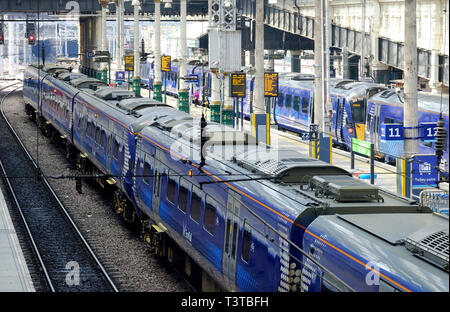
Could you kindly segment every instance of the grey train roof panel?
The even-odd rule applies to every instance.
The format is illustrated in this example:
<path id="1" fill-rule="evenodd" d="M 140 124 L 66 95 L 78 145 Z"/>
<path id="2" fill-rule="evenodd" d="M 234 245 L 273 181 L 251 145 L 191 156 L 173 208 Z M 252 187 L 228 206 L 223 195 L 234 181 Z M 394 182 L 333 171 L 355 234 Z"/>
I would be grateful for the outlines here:
<path id="1" fill-rule="evenodd" d="M 440 112 L 441 106 L 441 94 L 434 94 L 426 92 L 418 92 L 418 108 L 436 112 Z M 397 95 L 395 90 L 391 89 L 382 92 L 377 94 L 370 98 L 371 100 L 388 103 L 393 103 L 397 105 L 403 106 L 404 98 L 403 94 Z M 448 115 L 449 111 L 449 94 L 442 94 L 442 112 Z"/>

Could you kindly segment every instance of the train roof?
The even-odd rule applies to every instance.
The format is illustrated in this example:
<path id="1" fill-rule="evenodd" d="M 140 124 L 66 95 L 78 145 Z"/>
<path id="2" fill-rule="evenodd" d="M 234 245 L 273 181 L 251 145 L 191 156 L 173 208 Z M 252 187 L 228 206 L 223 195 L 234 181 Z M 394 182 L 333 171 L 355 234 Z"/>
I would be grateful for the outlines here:
<path id="1" fill-rule="evenodd" d="M 214 181 L 213 175 L 227 181 L 230 174 L 235 178 L 242 177 L 246 182 L 233 182 L 241 189 L 262 201 L 274 206 L 284 215 L 294 220 L 304 213 L 322 214 L 349 213 L 356 211 L 363 214 L 393 212 L 403 213 L 432 212 L 428 209 L 418 206 L 411 201 L 369 185 L 351 177 L 349 172 L 321 161 L 311 159 L 291 150 L 279 149 L 256 143 L 252 136 L 236 131 L 232 128 L 214 123 L 208 123 L 206 130 L 206 143 L 204 149 L 207 153 L 205 168 L 211 175 L 205 174 L 204 179 Z M 140 134 L 145 138 L 150 138 L 171 153 L 175 160 L 200 162 L 200 119 L 169 107 L 148 108 L 144 116 L 135 123 L 143 125 Z M 329 188 L 333 187 L 337 190 L 322 194 L 313 183 L 314 177 L 321 177 L 324 184 L 329 184 Z"/>
<path id="2" fill-rule="evenodd" d="M 441 94 L 435 94 L 427 92 L 418 92 L 417 96 L 418 100 L 418 104 L 419 108 L 435 112 L 440 112 L 441 106 Z M 403 106 L 404 99 L 404 95 L 402 94 L 397 95 L 396 91 L 394 89 L 390 89 L 379 93 L 370 98 L 370 100 L 379 102 L 397 104 L 395 105 Z M 449 111 L 449 94 L 442 94 L 442 112 L 448 115 Z"/>
<path id="3" fill-rule="evenodd" d="M 365 255 L 363 261 L 377 264 L 382 270 L 409 282 L 405 283 L 396 278 L 396 282 L 407 288 L 413 288 L 431 291 L 449 291 L 449 285 L 448 273 L 449 269 L 449 234 L 448 217 L 432 214 L 402 214 L 391 213 L 387 214 L 365 215 L 356 214 L 320 216 L 310 224 L 309 232 L 329 237 L 330 243 L 339 245 L 357 255 Z"/>
<path id="4" fill-rule="evenodd" d="M 98 89 L 98 87 L 99 87 L 103 86 L 107 88 L 108 84 L 97 79 L 93 78 L 85 77 L 81 77 L 83 78 L 78 78 L 70 81 L 71 85 L 77 88 L 90 89 L 94 91 Z"/>
<path id="5" fill-rule="evenodd" d="M 58 75 L 57 78 L 63 81 L 70 81 L 76 79 L 82 78 L 86 78 L 88 77 L 84 74 L 80 73 L 67 72 L 63 72 Z"/>

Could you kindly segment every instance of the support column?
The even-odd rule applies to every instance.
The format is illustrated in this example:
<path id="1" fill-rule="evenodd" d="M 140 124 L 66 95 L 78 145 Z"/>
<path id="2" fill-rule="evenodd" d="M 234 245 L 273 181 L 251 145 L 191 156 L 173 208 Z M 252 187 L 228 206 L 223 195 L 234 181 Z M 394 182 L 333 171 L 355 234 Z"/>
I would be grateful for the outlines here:
<path id="1" fill-rule="evenodd" d="M 154 76 L 153 91 L 153 98 L 158 101 L 162 101 L 162 84 L 161 61 L 161 5 L 160 0 L 155 0 L 155 9 L 154 36 L 154 51 L 155 59 L 154 68 L 154 72 L 155 78 Z"/>
<path id="2" fill-rule="evenodd" d="M 343 79 L 350 79 L 349 60 L 349 54 L 346 46 L 342 50 L 342 69 L 343 75 L 342 73 Z"/>
<path id="3" fill-rule="evenodd" d="M 301 51 L 299 50 L 292 50 L 291 52 L 290 50 L 291 56 L 291 72 L 300 73 L 301 71 Z"/>
<path id="4" fill-rule="evenodd" d="M 9 72 L 9 76 L 15 76 L 14 59 L 14 55 L 13 57 L 14 51 L 14 45 L 15 33 L 14 31 L 15 23 L 9 23 L 8 26 L 8 50 Z M 38 42 L 37 39 L 36 42 Z M 39 59 L 38 62 L 40 61 Z"/>
<path id="5" fill-rule="evenodd" d="M 322 96 L 322 78 L 323 80 L 322 71 L 322 36 L 321 31 L 322 27 L 321 16 L 322 14 L 321 9 L 322 7 L 321 0 L 315 0 L 315 8 L 314 31 L 314 71 L 315 75 L 314 82 L 314 124 L 320 125 L 319 126 L 318 132 L 321 133 L 323 129 L 322 120 L 323 103 Z"/>
<path id="6" fill-rule="evenodd" d="M 116 6 L 116 70 L 121 71 L 123 70 L 124 61 L 123 56 L 123 4 L 123 0 L 115 0 Z"/>
<path id="7" fill-rule="evenodd" d="M 186 21 L 187 13 L 187 0 L 180 0 L 180 34 L 179 55 L 180 63 L 179 78 L 186 76 L 187 72 L 187 68 L 186 64 L 187 60 L 187 19 Z M 179 83 L 178 110 L 189 113 L 190 109 L 189 96 L 187 88 L 187 84 L 185 80 L 181 79 L 180 78 Z"/>
<path id="8" fill-rule="evenodd" d="M 217 76 L 219 72 L 215 69 L 211 69 L 211 100 L 210 105 L 211 121 L 214 122 L 220 123 L 220 108 L 221 104 L 220 95 L 221 84 L 220 80 Z"/>
<path id="9" fill-rule="evenodd" d="M 270 71 L 274 71 L 275 67 L 275 60 L 273 59 L 274 55 L 274 50 L 268 50 L 268 58 L 269 56 L 268 65 L 268 70 Z"/>
<path id="10" fill-rule="evenodd" d="M 224 93 L 223 91 L 224 104 L 222 110 L 222 124 L 232 126 L 233 124 L 233 98 L 229 96 L 230 88 L 231 90 L 230 81 L 230 74 L 225 72 L 224 77 Z"/>
<path id="11" fill-rule="evenodd" d="M 132 4 L 134 9 L 134 24 L 133 33 L 134 41 L 133 39 L 134 51 L 134 69 L 133 88 L 133 92 L 137 95 L 135 96 L 140 96 L 141 92 L 141 88 L 140 83 L 141 85 L 140 72 L 140 59 L 139 44 L 140 40 L 139 31 L 139 18 L 140 0 L 133 0 Z"/>
<path id="12" fill-rule="evenodd" d="M 256 16 L 255 39 L 255 82 L 254 86 L 255 101 L 253 107 L 253 113 L 251 117 L 252 127 L 252 133 L 256 138 L 259 141 L 270 144 L 268 140 L 270 136 L 269 132 L 270 128 L 267 124 L 269 120 L 266 108 L 264 87 L 264 1 L 256 1 Z"/>
<path id="13" fill-rule="evenodd" d="M 418 153 L 418 113 L 417 90 L 417 43 L 416 20 L 416 0 L 405 0 L 405 6 L 404 13 L 405 17 L 404 64 L 404 131 L 405 138 L 404 142 L 404 157 L 409 158 Z"/>
<path id="14" fill-rule="evenodd" d="M 446 24 L 443 18 L 443 14 L 441 1 L 436 1 L 435 4 L 434 14 L 432 18 L 433 22 L 432 35 L 432 47 L 430 64 L 431 66 L 430 71 L 431 71 L 430 75 L 429 86 L 434 94 L 439 92 L 440 83 L 439 82 L 439 51 L 441 47 L 444 40 L 442 30 L 442 24 Z"/>
<path id="15" fill-rule="evenodd" d="M 101 11 L 101 50 L 103 51 L 107 51 L 107 34 L 106 19 L 107 21 L 106 14 L 106 9 L 108 5 L 109 1 L 110 0 L 99 0 L 99 2 L 102 8 Z M 106 82 L 107 82 L 107 63 L 102 63 L 101 68 L 101 81 Z"/>

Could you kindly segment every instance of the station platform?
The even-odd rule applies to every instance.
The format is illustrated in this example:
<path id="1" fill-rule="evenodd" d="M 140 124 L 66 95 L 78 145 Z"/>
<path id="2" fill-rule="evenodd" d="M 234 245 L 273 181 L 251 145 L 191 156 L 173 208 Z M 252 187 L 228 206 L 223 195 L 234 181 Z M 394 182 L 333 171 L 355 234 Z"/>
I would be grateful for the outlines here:
<path id="1" fill-rule="evenodd" d="M 12 223 L 6 203 L 2 192 L 0 189 L 0 292 L 35 292 L 35 290 L 27 265 L 22 252 L 16 232 Z"/>

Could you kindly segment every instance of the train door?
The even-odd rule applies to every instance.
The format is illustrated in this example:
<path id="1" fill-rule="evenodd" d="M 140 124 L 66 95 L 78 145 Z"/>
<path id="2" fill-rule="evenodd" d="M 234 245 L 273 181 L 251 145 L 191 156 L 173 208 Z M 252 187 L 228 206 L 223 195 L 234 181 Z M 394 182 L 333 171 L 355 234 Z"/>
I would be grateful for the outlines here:
<path id="1" fill-rule="evenodd" d="M 160 203 L 162 175 L 164 174 L 163 170 L 163 166 L 161 162 L 160 162 L 157 157 L 154 162 L 154 179 L 152 197 L 152 208 L 153 212 L 157 215 L 159 215 L 159 209 Z M 156 155 L 158 155 L 160 151 L 156 151 Z"/>
<path id="2" fill-rule="evenodd" d="M 343 137 L 342 132 L 344 124 L 344 120 L 343 115 L 344 117 L 345 103 L 345 98 L 336 97 L 336 120 L 335 127 L 336 139 L 339 143 L 343 143 Z"/>
<path id="3" fill-rule="evenodd" d="M 112 136 L 112 134 L 111 133 L 108 137 L 107 142 L 106 162 L 106 166 L 107 172 L 110 172 L 111 164 L 111 159 L 113 151 Z"/>
<path id="4" fill-rule="evenodd" d="M 380 117 L 381 105 L 375 105 L 373 121 L 372 122 L 372 127 L 371 132 L 372 138 L 372 142 L 374 145 L 375 150 L 378 151 L 380 150 L 380 145 L 379 143 L 380 137 L 379 133 L 380 129 Z"/>
<path id="5" fill-rule="evenodd" d="M 236 266 L 237 248 L 239 233 L 239 223 L 240 207 L 241 205 L 240 200 L 241 196 L 239 196 L 236 192 L 229 190 L 228 196 L 226 216 L 225 232 L 224 241 L 224 249 L 222 263 L 223 273 L 226 279 L 226 282 L 229 289 L 235 289 L 236 273 Z"/>

